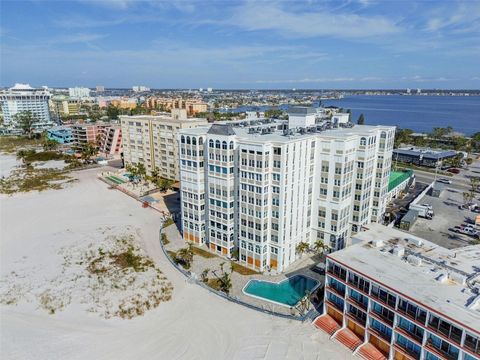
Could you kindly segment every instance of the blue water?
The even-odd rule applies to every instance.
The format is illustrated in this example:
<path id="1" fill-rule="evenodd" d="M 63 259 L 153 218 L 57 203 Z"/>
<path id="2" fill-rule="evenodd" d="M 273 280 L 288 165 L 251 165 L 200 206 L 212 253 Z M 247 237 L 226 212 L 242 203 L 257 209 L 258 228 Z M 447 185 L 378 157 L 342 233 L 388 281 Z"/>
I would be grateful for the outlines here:
<path id="1" fill-rule="evenodd" d="M 383 96 L 356 95 L 358 96 L 347 96 L 343 99 L 333 100 L 321 100 L 324 106 L 336 106 L 352 110 L 352 118 L 355 123 L 361 113 L 365 116 L 366 124 L 375 125 L 391 125 L 411 129 L 417 132 L 431 132 L 434 127 L 446 127 L 450 126 L 456 131 L 469 135 L 480 131 L 480 96 L 461 97 L 445 96 L 403 96 L 397 95 Z M 243 106 L 231 111 L 239 111 L 254 110 L 263 111 L 271 107 L 253 107 Z M 280 109 L 287 109 L 289 105 L 281 105 Z"/>
<path id="2" fill-rule="evenodd" d="M 293 306 L 297 304 L 300 299 L 305 296 L 306 292 L 311 290 L 317 286 L 318 281 L 302 275 L 296 275 L 277 283 L 273 283 L 260 280 L 250 280 L 244 290 L 245 293 L 269 300 L 289 306 Z"/>

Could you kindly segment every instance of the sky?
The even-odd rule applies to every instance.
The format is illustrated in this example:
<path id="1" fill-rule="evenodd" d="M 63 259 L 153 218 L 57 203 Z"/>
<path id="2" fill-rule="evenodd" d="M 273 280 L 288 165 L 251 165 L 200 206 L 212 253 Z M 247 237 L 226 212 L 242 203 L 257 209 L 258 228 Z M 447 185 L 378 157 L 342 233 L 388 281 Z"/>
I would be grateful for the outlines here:
<path id="1" fill-rule="evenodd" d="M 421 1 L 370 0 L 322 1 L 199 1 L 81 0 L 77 1 L 1 0 L 0 8 L 0 86 L 11 86 L 18 81 L 37 86 L 63 87 L 82 86 L 129 87 L 140 84 L 154 88 L 255 88 L 259 89 L 290 88 L 304 89 L 407 88 L 480 89 L 480 0 L 462 1 L 425 0 Z"/>

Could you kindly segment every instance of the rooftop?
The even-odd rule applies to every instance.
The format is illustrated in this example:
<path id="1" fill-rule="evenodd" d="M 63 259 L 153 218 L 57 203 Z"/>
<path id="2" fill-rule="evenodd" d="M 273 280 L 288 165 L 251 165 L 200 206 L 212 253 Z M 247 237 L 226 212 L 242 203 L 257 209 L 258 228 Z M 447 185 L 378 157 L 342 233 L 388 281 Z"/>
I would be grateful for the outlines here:
<path id="1" fill-rule="evenodd" d="M 328 255 L 332 259 L 407 297 L 411 298 L 428 308 L 480 334 L 480 245 L 475 245 L 449 250 L 426 240 L 398 230 L 373 223 L 368 226 L 368 230 L 357 234 L 351 238 L 361 242 Z"/>
<path id="2" fill-rule="evenodd" d="M 410 147 L 406 148 L 393 149 L 393 152 L 403 155 L 420 156 L 421 154 L 424 158 L 437 159 L 437 160 L 446 157 L 456 156 L 457 152 L 453 150 L 438 150 L 427 148 L 421 148 Z"/>
<path id="3" fill-rule="evenodd" d="M 285 142 L 321 134 L 326 137 L 345 138 L 358 135 L 367 134 L 378 129 L 389 129 L 394 128 L 389 126 L 356 125 L 348 126 L 344 126 L 334 125 L 327 121 L 322 121 L 306 128 L 288 129 L 288 120 L 284 120 L 264 118 L 257 118 L 255 119 L 250 119 L 223 121 L 216 122 L 197 129 L 191 129 L 185 130 L 191 134 L 193 133 L 198 134 L 205 133 L 223 135 L 233 135 L 249 140 Z"/>

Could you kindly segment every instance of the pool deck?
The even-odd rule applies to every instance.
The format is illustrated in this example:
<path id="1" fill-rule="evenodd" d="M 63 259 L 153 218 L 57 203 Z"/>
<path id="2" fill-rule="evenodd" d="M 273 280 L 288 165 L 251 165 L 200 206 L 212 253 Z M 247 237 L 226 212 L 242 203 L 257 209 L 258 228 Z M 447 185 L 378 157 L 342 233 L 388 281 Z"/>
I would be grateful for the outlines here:
<path id="1" fill-rule="evenodd" d="M 265 299 L 255 298 L 242 292 L 249 280 L 254 279 L 273 282 L 278 282 L 294 275 L 300 274 L 311 278 L 318 281 L 323 285 L 324 283 L 324 276 L 311 271 L 309 268 L 316 263 L 311 257 L 305 254 L 303 257 L 290 266 L 287 272 L 283 274 L 266 274 L 242 275 L 236 272 L 232 272 L 232 288 L 230 292 L 230 296 L 264 309 L 286 314 L 291 315 L 296 310 L 284 305 L 279 305 Z M 206 258 L 195 255 L 191 270 L 194 273 L 199 277 L 204 269 L 208 269 L 219 272 L 221 263 L 226 263 L 227 259 L 217 256 L 210 258 Z M 186 247 L 186 243 L 181 237 L 176 225 L 171 225 L 164 230 L 170 242 L 169 244 L 165 246 L 166 250 L 174 251 Z"/>

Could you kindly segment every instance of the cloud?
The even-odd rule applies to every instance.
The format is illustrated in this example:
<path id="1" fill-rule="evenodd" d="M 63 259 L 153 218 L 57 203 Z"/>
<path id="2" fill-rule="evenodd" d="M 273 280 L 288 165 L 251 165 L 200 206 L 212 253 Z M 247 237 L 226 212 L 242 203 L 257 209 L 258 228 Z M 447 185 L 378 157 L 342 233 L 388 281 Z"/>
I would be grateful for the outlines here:
<path id="1" fill-rule="evenodd" d="M 257 31 L 266 30 L 275 31 L 286 37 L 331 37 L 355 39 L 369 37 L 398 33 L 402 31 L 393 21 L 385 17 L 379 16 L 363 16 L 351 13 L 333 13 L 326 9 L 321 11 L 296 12 L 285 10 L 273 3 L 267 3 L 263 2 L 253 3 L 249 2 L 235 10 L 234 14 L 227 22 L 233 25 L 237 26 L 249 31 Z"/>
<path id="2" fill-rule="evenodd" d="M 87 43 L 101 39 L 102 39 L 108 36 L 105 34 L 92 34 L 79 33 L 75 34 L 63 35 L 49 40 L 48 43 L 53 44 L 68 44 L 83 43 Z"/>

